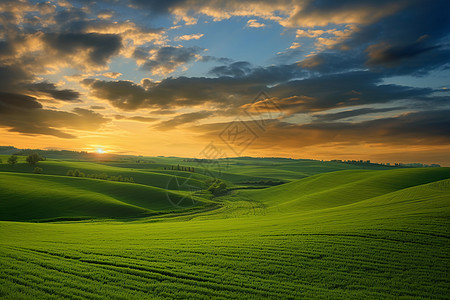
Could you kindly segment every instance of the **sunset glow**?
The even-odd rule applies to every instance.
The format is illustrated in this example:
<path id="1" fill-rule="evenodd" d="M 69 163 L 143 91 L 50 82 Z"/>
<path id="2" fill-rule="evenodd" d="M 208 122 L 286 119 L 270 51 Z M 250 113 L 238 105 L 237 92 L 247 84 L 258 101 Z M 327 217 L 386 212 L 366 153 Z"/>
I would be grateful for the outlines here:
<path id="1" fill-rule="evenodd" d="M 315 1 L 129 1 L 65 1 L 7 0 L 0 3 L 0 73 L 0 144 L 24 148 L 52 148 L 105 153 L 104 147 L 90 148 L 94 144 L 108 145 L 108 153 L 201 157 L 205 157 L 205 148 L 211 143 L 220 148 L 223 156 L 276 156 L 321 159 L 368 159 L 380 162 L 418 162 L 450 165 L 450 116 L 449 93 L 450 89 L 448 1 L 360 1 L 354 6 L 350 0 L 327 6 L 328 0 L 315 5 Z M 220 134 L 237 120 L 248 132 L 238 139 L 251 139 L 249 144 L 238 149 Z M 256 121 L 265 118 L 263 126 Z M 264 99 L 257 98 L 263 91 Z"/>

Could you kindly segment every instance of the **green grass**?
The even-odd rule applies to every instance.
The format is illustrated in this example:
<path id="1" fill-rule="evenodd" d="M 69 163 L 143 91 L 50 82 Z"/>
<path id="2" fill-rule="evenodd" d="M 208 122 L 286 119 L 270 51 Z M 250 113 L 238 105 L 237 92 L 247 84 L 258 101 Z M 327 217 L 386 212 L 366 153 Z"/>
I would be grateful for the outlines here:
<path id="1" fill-rule="evenodd" d="M 267 207 L 275 207 L 279 210 L 288 211 L 294 210 L 298 212 L 338 206 L 364 200 L 398 190 L 443 179 L 450 178 L 450 168 L 424 168 L 420 169 L 398 169 L 386 171 L 360 170 L 352 170 L 335 172 L 316 175 L 300 180 L 286 184 L 262 190 L 242 191 L 239 193 L 243 196 L 262 203 Z"/>
<path id="2" fill-rule="evenodd" d="M 0 299 L 104 299 L 182 298 L 199 299 L 223 298 L 228 299 L 290 299 L 295 298 L 374 299 L 448 299 L 450 256 L 449 216 L 450 212 L 450 168 L 367 170 L 356 168 L 333 170 L 334 166 L 318 171 L 311 161 L 293 161 L 263 160 L 259 163 L 250 158 L 234 162 L 246 164 L 240 172 L 230 169 L 228 175 L 248 178 L 254 175 L 270 178 L 291 179 L 290 183 L 259 190 L 236 190 L 211 200 L 199 199 L 199 210 L 171 210 L 166 199 L 158 198 L 164 191 L 149 180 L 144 184 L 121 183 L 63 176 L 0 172 L 0 220 L 17 215 L 19 220 L 47 217 L 55 218 L 80 207 L 91 213 L 92 218 L 141 216 L 124 220 L 95 219 L 85 222 L 32 223 L 0 221 Z M 150 173 L 155 181 L 162 180 L 158 175 L 170 176 L 149 167 L 136 170 L 136 166 L 92 165 L 75 162 L 63 162 L 81 169 L 98 169 Z M 176 158 L 155 158 L 155 164 L 172 163 Z M 289 172 L 304 173 L 307 177 L 297 179 Z M 187 192 L 174 189 L 170 192 L 181 197 Z M 206 178 L 199 175 L 194 180 L 201 182 Z M 79 211 L 70 216 L 82 216 Z M 53 162 L 46 168 L 52 169 Z"/>
<path id="3" fill-rule="evenodd" d="M 179 190 L 180 188 L 173 179 L 173 175 L 149 171 L 118 167 L 106 165 L 99 163 L 87 162 L 63 161 L 50 160 L 46 161 L 38 162 L 38 166 L 42 168 L 44 174 L 57 175 L 66 175 L 68 170 L 72 170 L 77 169 L 86 174 L 95 174 L 104 173 L 110 176 L 132 177 L 136 183 L 172 190 Z M 204 179 L 202 176 L 187 172 L 179 172 L 178 176 L 180 181 L 187 182 L 181 189 L 186 189 L 190 186 L 194 186 L 200 188 L 205 188 Z M 4 164 L 0 165 L 0 171 L 27 173 L 32 173 L 35 167 L 25 163 L 19 163 L 15 165 Z"/>
<path id="4" fill-rule="evenodd" d="M 177 210 L 170 201 L 177 203 L 181 206 L 203 205 L 204 199 L 193 196 L 193 200 L 182 191 L 174 192 L 144 185 L 64 176 L 11 173 L 0 173 L 0 220 L 33 220 L 59 218 L 89 218 L 140 217 L 157 213 Z M 187 199 L 183 200 L 186 195 Z"/>

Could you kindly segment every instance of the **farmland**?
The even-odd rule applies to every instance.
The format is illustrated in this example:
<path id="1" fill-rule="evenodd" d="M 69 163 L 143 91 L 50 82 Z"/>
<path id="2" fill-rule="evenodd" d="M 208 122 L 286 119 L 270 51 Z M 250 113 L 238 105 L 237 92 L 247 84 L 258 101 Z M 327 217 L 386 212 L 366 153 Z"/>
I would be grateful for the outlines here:
<path id="1" fill-rule="evenodd" d="M 429 298 L 444 299 L 448 298 L 449 240 L 450 168 L 396 168 L 380 166 L 358 166 L 335 162 L 248 158 L 230 159 L 227 163 L 208 172 L 198 163 L 177 158 L 153 157 L 141 164 L 134 160 L 102 162 L 51 160 L 40 162 L 43 174 L 33 174 L 32 168 L 21 160 L 15 166 L 0 164 L 0 297 L 5 299 L 70 298 L 74 299 L 209 298 Z M 135 183 L 66 176 L 68 169 L 77 169 L 87 174 L 102 173 L 132 177 Z M 211 175 L 225 183 L 227 188 L 216 195 L 207 190 L 214 179 Z M 195 172 L 179 171 L 177 165 L 195 167 Z M 269 181 L 278 183 L 270 187 Z"/>

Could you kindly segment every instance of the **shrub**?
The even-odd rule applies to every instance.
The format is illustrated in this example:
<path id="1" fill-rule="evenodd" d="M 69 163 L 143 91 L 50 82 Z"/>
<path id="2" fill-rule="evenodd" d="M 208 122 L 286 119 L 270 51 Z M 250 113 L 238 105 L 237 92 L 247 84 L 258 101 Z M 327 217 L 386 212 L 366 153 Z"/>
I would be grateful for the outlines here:
<path id="1" fill-rule="evenodd" d="M 8 159 L 8 163 L 12 165 L 16 164 L 18 160 L 18 157 L 15 155 L 11 155 Z"/>
<path id="2" fill-rule="evenodd" d="M 73 171 L 73 176 L 76 177 L 85 177 L 85 173 L 81 172 L 77 169 Z"/>
<path id="3" fill-rule="evenodd" d="M 26 161 L 31 165 L 35 165 L 37 162 L 42 161 L 45 159 L 43 158 L 39 155 L 40 154 L 34 153 L 32 154 L 27 156 Z"/>
<path id="4" fill-rule="evenodd" d="M 39 167 L 35 167 L 34 172 L 34 173 L 39 174 L 41 174 L 43 171 L 43 169 Z"/>
<path id="5" fill-rule="evenodd" d="M 213 181 L 212 182 L 207 190 L 211 192 L 215 196 L 220 194 L 226 191 L 226 183 L 220 180 L 217 179 Z"/>

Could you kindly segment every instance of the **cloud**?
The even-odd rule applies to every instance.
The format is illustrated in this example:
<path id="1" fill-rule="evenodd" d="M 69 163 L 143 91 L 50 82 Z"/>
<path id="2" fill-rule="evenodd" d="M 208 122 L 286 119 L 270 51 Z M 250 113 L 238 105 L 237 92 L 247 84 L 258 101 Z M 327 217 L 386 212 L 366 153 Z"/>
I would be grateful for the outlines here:
<path id="1" fill-rule="evenodd" d="M 252 28 L 261 28 L 267 26 L 264 24 L 259 22 L 255 19 L 252 19 L 248 20 L 248 21 L 246 26 Z"/>
<path id="2" fill-rule="evenodd" d="M 372 45 L 367 48 L 369 58 L 367 62 L 370 65 L 383 64 L 388 66 L 397 63 L 399 63 L 403 60 L 410 59 L 425 53 L 443 47 L 440 45 L 426 46 L 422 41 L 418 41 L 411 44 L 399 46 L 391 46 L 387 44 L 383 43 Z"/>
<path id="3" fill-rule="evenodd" d="M 117 120 L 124 120 L 140 122 L 146 122 L 144 123 L 150 122 L 154 122 L 158 120 L 158 118 L 148 117 L 136 116 L 128 117 L 121 115 L 116 115 L 113 117 Z"/>
<path id="4" fill-rule="evenodd" d="M 47 81 L 37 82 L 33 82 L 34 77 L 17 65 L 9 66 L 0 66 L 0 92 L 9 93 L 26 94 L 31 96 L 42 97 L 52 100 L 60 101 L 81 102 L 79 92 L 71 89 L 58 89 L 56 85 Z"/>
<path id="5" fill-rule="evenodd" d="M 64 112 L 42 108 L 41 101 L 78 101 L 81 96 L 79 92 L 45 80 L 45 75 L 56 74 L 65 68 L 76 69 L 83 75 L 64 78 L 79 81 L 88 91 L 90 96 L 121 110 L 136 111 L 136 116 L 122 119 L 139 122 L 156 122 L 156 118 L 137 115 L 141 108 L 177 115 L 154 126 L 162 131 L 212 116 L 205 112 L 214 111 L 214 116 L 237 114 L 252 101 L 259 91 L 265 90 L 289 117 L 271 123 L 274 138 L 277 131 L 289 134 L 308 134 L 333 138 L 339 135 L 332 126 L 346 135 L 363 134 L 363 129 L 379 135 L 386 131 L 394 134 L 394 120 L 384 118 L 393 126 L 387 129 L 378 123 L 355 122 L 362 119 L 372 122 L 375 113 L 393 115 L 393 105 L 404 105 L 410 111 L 444 110 L 449 98 L 436 95 L 438 91 L 431 88 L 420 88 L 385 83 L 390 77 L 400 75 L 422 76 L 432 71 L 449 69 L 450 49 L 448 43 L 450 23 L 447 13 L 450 9 L 448 1 L 396 0 L 332 1 L 292 0 L 194 1 L 188 0 L 154 1 L 135 0 L 125 4 L 119 1 L 103 0 L 109 5 L 94 4 L 84 0 L 81 6 L 58 2 L 1 1 L 0 9 L 0 91 L 8 97 L 3 97 L 4 110 L 11 108 L 10 98 L 25 107 L 36 105 L 26 117 L 40 125 L 30 125 L 30 131 L 63 135 L 82 127 L 80 123 L 69 129 L 62 116 L 76 124 L 82 120 L 100 120 L 104 117 L 80 109 Z M 247 27 L 257 27 L 279 23 L 297 36 L 289 48 L 277 54 L 271 66 L 254 66 L 248 62 L 203 55 L 205 50 L 197 47 L 168 46 L 167 29 L 141 26 L 134 22 L 145 16 L 156 17 L 163 14 L 173 16 L 172 21 L 194 24 L 200 16 L 217 21 L 236 17 L 248 21 Z M 135 59 L 139 67 L 150 74 L 163 77 L 158 82 L 145 78 L 139 83 L 118 79 L 122 74 L 110 71 L 109 64 L 116 56 Z M 193 62 L 214 62 L 214 67 L 203 77 L 164 77 L 176 71 L 184 70 Z M 2 125 L 24 131 L 18 120 L 8 116 Z M 307 115 L 312 122 L 308 125 L 287 123 L 302 114 Z M 178 36 L 175 40 L 184 41 L 200 39 L 204 34 L 197 33 Z M 406 123 L 407 117 L 422 122 L 416 113 L 391 118 Z M 301 61 L 297 60 L 308 54 L 308 39 L 314 39 L 314 52 Z M 123 14 L 131 11 L 137 17 L 127 21 Z M 100 74 L 113 80 L 86 79 Z M 48 114 L 54 123 L 43 122 L 40 118 Z M 380 128 L 380 132 L 370 131 L 367 124 Z M 179 114 L 191 110 L 201 110 L 197 113 Z M 90 109 L 99 109 L 104 106 L 93 105 Z"/>
<path id="6" fill-rule="evenodd" d="M 203 105 L 230 112 L 236 112 L 244 105 L 251 102 L 255 96 L 263 89 L 276 100 L 280 107 L 288 114 L 293 114 L 301 112 L 316 112 L 336 108 L 350 107 L 380 103 L 389 103 L 401 100 L 406 100 L 420 102 L 431 102 L 436 98 L 431 97 L 435 91 L 430 88 L 419 88 L 390 84 L 383 84 L 383 74 L 366 71 L 358 71 L 316 76 L 311 76 L 296 64 L 265 67 L 253 67 L 247 62 L 238 62 L 230 65 L 213 68 L 210 73 L 218 77 L 213 78 L 199 77 L 190 77 L 167 78 L 155 83 L 147 79 L 142 85 L 127 81 L 104 81 L 96 79 L 87 79 L 82 82 L 91 92 L 94 97 L 110 102 L 113 106 L 126 110 L 135 110 L 141 108 L 179 108 Z"/>
<path id="7" fill-rule="evenodd" d="M 298 61 L 299 57 L 304 54 L 304 52 L 299 43 L 295 42 L 289 47 L 289 48 L 284 51 L 278 52 L 275 57 L 275 58 L 271 59 L 276 63 L 280 64 L 286 64 Z"/>
<path id="8" fill-rule="evenodd" d="M 430 88 L 419 88 L 390 84 L 382 84 L 382 75 L 366 71 L 357 71 L 338 74 L 325 75 L 297 80 L 293 80 L 279 84 L 268 90 L 268 93 L 273 97 L 278 98 L 277 102 L 282 109 L 289 113 L 318 111 L 341 107 L 349 107 L 361 105 L 380 103 L 387 103 L 407 99 L 421 101 L 432 101 L 428 97 L 432 95 L 434 90 Z"/>
<path id="9" fill-rule="evenodd" d="M 355 24 L 350 24 L 341 29 L 330 29 L 326 30 L 322 29 L 298 29 L 296 32 L 296 38 L 300 38 L 305 37 L 310 38 L 314 38 L 315 40 L 316 51 L 321 51 L 328 48 L 332 48 L 342 42 L 347 40 L 355 32 L 359 30 L 359 29 Z"/>
<path id="10" fill-rule="evenodd" d="M 279 66 L 271 66 L 266 68 L 258 67 L 252 67 L 248 62 L 240 62 L 218 69 L 213 69 L 214 73 L 220 77 L 215 78 L 199 77 L 188 77 L 166 78 L 156 83 L 147 79 L 143 80 L 142 84 L 137 84 L 130 81 L 104 81 L 96 79 L 85 79 L 81 83 L 90 90 L 92 95 L 102 100 L 106 100 L 116 107 L 126 110 L 134 110 L 147 107 L 162 108 L 166 109 L 202 105 L 234 109 L 253 99 L 257 93 L 270 84 L 276 84 L 300 76 L 302 71 L 296 64 Z"/>
<path id="11" fill-rule="evenodd" d="M 164 44 L 168 38 L 165 35 L 165 30 L 162 28 L 148 28 L 142 27 L 129 20 L 121 22 L 114 20 L 85 20 L 71 25 L 77 32 L 79 31 L 85 33 L 114 34 L 119 35 L 124 43 L 130 48 L 133 49 L 133 47 L 142 45 L 151 42 L 155 44 Z M 129 51 L 123 54 L 127 55 L 133 53 Z"/>
<path id="12" fill-rule="evenodd" d="M 371 24 L 385 17 L 393 14 L 410 4 L 405 0 L 396 0 L 392 1 L 384 0 L 379 1 L 373 0 L 357 1 L 349 0 L 339 1 L 326 0 L 322 1 L 306 1 L 301 4 L 295 5 L 295 8 L 288 18 L 279 22 L 286 27 L 305 27 L 326 26 L 330 24 Z"/>
<path id="13" fill-rule="evenodd" d="M 107 73 L 103 73 L 102 76 L 110 78 L 115 79 L 121 76 L 122 75 L 123 75 L 122 73 L 118 72 L 105 72 Z"/>
<path id="14" fill-rule="evenodd" d="M 111 10 L 101 10 L 98 14 L 97 12 L 97 17 L 100 19 L 107 20 L 111 19 L 115 14 L 115 12 Z"/>
<path id="15" fill-rule="evenodd" d="M 166 46 L 156 49 L 151 49 L 147 51 L 142 48 L 137 48 L 134 53 L 134 57 L 140 62 L 140 69 L 143 70 L 150 71 L 154 75 L 166 75 L 171 73 L 188 63 L 199 59 L 202 57 L 198 54 L 204 50 L 197 47 L 178 47 Z"/>
<path id="16" fill-rule="evenodd" d="M 192 34 L 188 35 L 183 35 L 175 38 L 174 40 L 177 41 L 184 41 L 193 40 L 197 40 L 204 36 L 204 34 Z"/>
<path id="17" fill-rule="evenodd" d="M 122 47 L 122 40 L 119 35 L 111 34 L 107 34 L 89 33 L 85 34 L 81 33 L 57 33 L 53 34 L 48 34 L 43 37 L 44 42 L 52 49 L 56 51 L 56 55 L 68 56 L 73 57 L 77 62 L 81 56 L 87 64 L 103 66 L 106 65 L 110 58 L 118 53 Z"/>
<path id="18" fill-rule="evenodd" d="M 197 111 L 199 112 L 186 113 L 179 115 L 178 115 L 173 118 L 169 120 L 163 121 L 155 125 L 154 127 L 159 130 L 167 130 L 176 128 L 178 126 L 194 122 L 203 119 L 210 117 L 214 113 L 207 111 Z"/>
<path id="19" fill-rule="evenodd" d="M 138 116 L 135 116 L 127 118 L 129 120 L 141 122 L 153 122 L 158 120 L 158 118 L 146 117 Z"/>
<path id="20" fill-rule="evenodd" d="M 163 1 L 155 1 L 133 0 L 133 6 L 138 9 L 144 9 L 153 14 L 173 14 L 178 21 L 182 20 L 188 25 L 195 24 L 199 15 L 205 15 L 211 17 L 214 21 L 218 21 L 235 17 L 254 17 L 277 22 L 282 26 L 291 28 L 325 26 L 332 24 L 371 24 L 404 8 L 416 1 L 398 0 L 383 0 L 379 1 L 373 0 L 356 1 L 352 0 L 337 1 L 327 0 L 323 1 L 309 0 L 300 1 L 282 0 L 273 1 L 267 0 L 255 1 L 251 0 L 209 1 L 204 0 L 196 1 L 185 0 Z M 259 27 L 257 20 L 252 18 L 250 24 L 254 24 Z"/>
<path id="21" fill-rule="evenodd" d="M 394 107 L 390 108 L 378 108 L 380 109 L 372 108 L 362 108 L 358 109 L 350 110 L 334 113 L 330 113 L 318 114 L 314 115 L 314 122 L 329 122 L 346 119 L 348 118 L 357 117 L 370 114 L 386 112 L 394 111 L 399 110 L 403 110 L 407 107 Z"/>
<path id="22" fill-rule="evenodd" d="M 249 74 L 253 71 L 253 67 L 252 66 L 249 62 L 243 61 L 238 61 L 240 62 L 235 62 L 227 66 L 219 66 L 215 67 L 209 71 L 209 74 L 213 75 L 218 76 L 243 77 Z"/>
<path id="23" fill-rule="evenodd" d="M 76 108 L 71 112 L 46 109 L 33 97 L 24 95 L 0 92 L 0 126 L 9 128 L 9 131 L 34 135 L 38 134 L 55 136 L 61 138 L 76 138 L 74 134 L 66 132 L 68 130 L 82 130 L 89 131 L 98 130 L 101 126 L 110 120 L 101 115 L 90 110 L 80 108 Z"/>
<path id="24" fill-rule="evenodd" d="M 31 4 L 27 2 L 8 1 L 0 6 L 0 10 L 5 12 L 1 15 L 8 18 L 0 17 L 0 27 L 3 28 L 0 40 L 0 63 L 19 65 L 34 75 L 40 75 L 59 72 L 62 68 L 76 68 L 88 73 L 106 69 L 107 65 L 113 57 L 120 55 L 131 57 L 135 47 L 146 43 L 163 44 L 167 39 L 163 28 L 148 28 L 139 26 L 128 20 L 110 19 L 105 17 L 99 20 L 98 15 L 105 16 L 105 13 L 111 15 L 113 11 L 106 11 L 96 6 L 89 6 L 89 3 L 79 8 L 59 2 L 54 5 Z M 48 14 L 48 8 L 42 8 L 49 5 L 55 8 L 52 13 Z M 29 16 L 33 16 L 29 21 Z"/>
<path id="25" fill-rule="evenodd" d="M 89 107 L 91 108 L 89 109 L 94 110 L 102 110 L 107 109 L 103 106 L 94 105 Z"/>
<path id="26" fill-rule="evenodd" d="M 46 94 L 57 100 L 70 101 L 75 101 L 79 102 L 80 100 L 79 99 L 80 93 L 76 91 L 69 89 L 58 90 L 55 84 L 47 82 L 38 82 L 40 83 L 36 83 L 28 84 L 27 86 L 28 90 L 34 92 Z"/>
<path id="27" fill-rule="evenodd" d="M 393 117 L 357 122 L 338 122 L 295 124 L 283 122 L 279 120 L 267 120 L 265 130 L 250 147 L 254 149 L 271 149 L 276 145 L 281 145 L 287 149 L 300 149 L 305 147 L 331 144 L 338 145 L 385 145 L 409 146 L 416 145 L 435 146 L 439 145 L 448 146 L 450 142 L 450 110 L 435 110 L 401 114 Z M 197 132 L 203 132 L 203 139 L 208 140 L 215 138 L 227 124 L 221 123 L 198 125 L 191 129 Z M 259 133 L 251 120 L 245 123 Z"/>
<path id="28" fill-rule="evenodd" d="M 115 107 L 125 110 L 134 110 L 145 105 L 147 103 L 149 96 L 146 90 L 141 86 L 130 81 L 106 81 L 91 79 L 84 79 L 81 83 L 85 86 L 90 88 L 92 95 L 100 99 L 108 100 Z"/>

